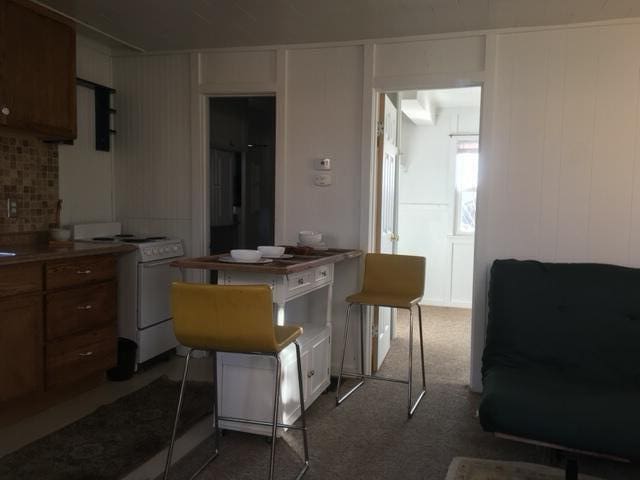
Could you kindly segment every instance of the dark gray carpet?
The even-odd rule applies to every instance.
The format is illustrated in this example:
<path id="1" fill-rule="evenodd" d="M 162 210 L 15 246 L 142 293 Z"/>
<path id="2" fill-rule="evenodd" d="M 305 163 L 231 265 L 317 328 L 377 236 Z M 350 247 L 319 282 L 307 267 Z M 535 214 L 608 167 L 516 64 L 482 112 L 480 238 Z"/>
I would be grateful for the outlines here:
<path id="1" fill-rule="evenodd" d="M 98 408 L 95 412 L 0 459 L 0 479 L 61 480 L 116 480 L 146 461 L 165 447 L 169 441 L 177 399 L 179 383 L 161 377 L 143 388 L 112 403 Z M 193 383 L 187 392 L 182 416 L 181 431 L 185 430 L 211 412 L 212 389 L 210 384 Z"/>
<path id="2" fill-rule="evenodd" d="M 311 467 L 304 479 L 444 479 L 451 460 L 457 456 L 530 462 L 562 467 L 562 460 L 548 449 L 497 439 L 482 430 L 475 415 L 479 396 L 468 391 L 470 322 L 468 310 L 426 307 L 425 326 L 428 392 L 411 421 L 406 416 L 406 390 L 404 385 L 370 381 L 340 406 L 336 408 L 334 392 L 323 395 L 308 409 Z M 266 477 L 270 446 L 260 437 L 230 431 L 223 439 L 220 456 L 200 475 L 198 479 L 253 479 Z M 580 457 L 581 472 L 611 480 L 640 479 L 640 468 L 587 457 Z M 277 478 L 294 478 L 298 465 L 292 451 L 300 451 L 301 442 L 297 432 L 287 432 L 278 443 Z M 406 376 L 407 333 L 405 316 L 400 318 L 399 338 L 394 341 L 381 373 Z M 210 452 L 211 444 L 209 439 L 174 466 L 172 479 L 183 480 L 193 473 Z M 416 352 L 414 372 L 417 382 L 419 373 Z"/>

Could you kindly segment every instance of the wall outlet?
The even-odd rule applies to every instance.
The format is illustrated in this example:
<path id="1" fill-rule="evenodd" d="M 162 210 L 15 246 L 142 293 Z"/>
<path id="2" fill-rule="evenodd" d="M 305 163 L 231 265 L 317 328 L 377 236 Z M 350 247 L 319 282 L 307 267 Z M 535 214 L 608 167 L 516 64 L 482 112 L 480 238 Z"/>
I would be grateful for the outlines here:
<path id="1" fill-rule="evenodd" d="M 16 218 L 17 216 L 17 200 L 14 198 L 7 198 L 7 212 L 6 214 L 8 218 Z"/>

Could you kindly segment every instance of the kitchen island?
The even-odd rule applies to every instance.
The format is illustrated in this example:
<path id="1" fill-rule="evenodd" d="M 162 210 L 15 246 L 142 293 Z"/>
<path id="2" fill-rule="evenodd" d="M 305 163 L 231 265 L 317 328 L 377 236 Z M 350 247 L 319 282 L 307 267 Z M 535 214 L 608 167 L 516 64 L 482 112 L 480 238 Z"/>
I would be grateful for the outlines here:
<path id="1" fill-rule="evenodd" d="M 314 251 L 307 255 L 297 255 L 260 264 L 232 263 L 221 261 L 227 255 L 220 255 L 176 260 L 170 265 L 182 269 L 200 269 L 218 271 L 218 283 L 227 285 L 236 284 L 269 284 L 273 289 L 274 320 L 278 325 L 295 324 L 303 327 L 303 334 L 298 340 L 301 349 L 304 401 L 308 408 L 330 384 L 332 295 L 336 263 L 360 257 L 363 253 L 358 250 L 330 249 L 325 251 Z M 275 364 L 271 358 L 252 355 L 229 353 L 218 353 L 218 370 L 220 415 L 231 417 L 258 420 L 270 422 L 273 410 L 273 386 L 275 379 Z M 280 353 L 282 368 L 280 417 L 279 422 L 294 423 L 300 414 L 298 397 L 295 346 L 291 345 Z M 222 428 L 266 435 L 271 435 L 269 427 L 230 422 L 221 422 Z"/>

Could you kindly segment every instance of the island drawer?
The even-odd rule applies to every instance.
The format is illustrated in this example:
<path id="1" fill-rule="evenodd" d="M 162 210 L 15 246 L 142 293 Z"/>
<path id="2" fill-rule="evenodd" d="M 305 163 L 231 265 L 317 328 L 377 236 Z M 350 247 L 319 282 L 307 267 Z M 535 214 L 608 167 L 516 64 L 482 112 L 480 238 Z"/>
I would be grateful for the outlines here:
<path id="1" fill-rule="evenodd" d="M 42 290 L 42 263 L 36 262 L 31 263 L 26 263 L 2 266 L 0 268 L 0 297 L 4 297 L 9 296 L 27 293 L 38 292 Z"/>
<path id="2" fill-rule="evenodd" d="M 65 339 L 48 343 L 46 347 L 46 387 L 50 388 L 72 383 L 96 373 L 102 372 L 114 366 L 117 360 L 116 325 L 106 327 L 89 332 L 70 336 Z"/>
<path id="3" fill-rule="evenodd" d="M 103 283 L 55 292 L 47 294 L 46 303 L 46 340 L 53 340 L 68 335 L 96 328 L 116 321 L 116 286 L 115 281 L 108 281 Z"/>
<path id="4" fill-rule="evenodd" d="M 46 286 L 47 290 L 77 285 L 114 278 L 116 274 L 116 258 L 110 255 L 97 255 L 93 256 L 78 257 L 47 262 L 46 267 Z"/>

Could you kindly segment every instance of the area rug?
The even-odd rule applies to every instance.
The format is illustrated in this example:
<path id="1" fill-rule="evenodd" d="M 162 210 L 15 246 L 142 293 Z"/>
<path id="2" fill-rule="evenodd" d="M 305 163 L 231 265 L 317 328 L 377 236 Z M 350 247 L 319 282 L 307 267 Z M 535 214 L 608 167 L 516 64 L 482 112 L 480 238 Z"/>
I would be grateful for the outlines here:
<path id="1" fill-rule="evenodd" d="M 563 470 L 546 466 L 531 463 L 488 460 L 463 457 L 456 457 L 451 463 L 445 480 L 565 480 L 565 473 Z M 595 477 L 584 475 L 580 475 L 579 480 L 601 480 Z"/>
<path id="2" fill-rule="evenodd" d="M 169 442 L 176 407 L 179 383 L 162 376 L 148 385 L 110 404 L 102 406 L 87 416 L 0 459 L 0 479 L 77 480 L 116 480 L 142 464 L 163 449 Z M 190 382 L 185 392 L 180 428 L 182 432 L 210 413 L 213 391 L 210 384 Z"/>

